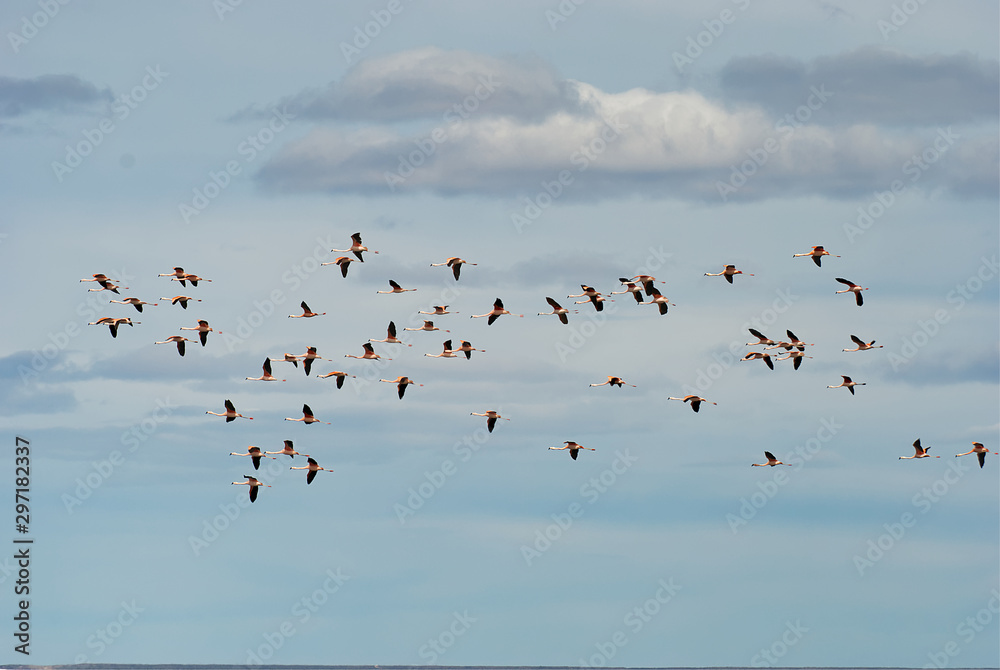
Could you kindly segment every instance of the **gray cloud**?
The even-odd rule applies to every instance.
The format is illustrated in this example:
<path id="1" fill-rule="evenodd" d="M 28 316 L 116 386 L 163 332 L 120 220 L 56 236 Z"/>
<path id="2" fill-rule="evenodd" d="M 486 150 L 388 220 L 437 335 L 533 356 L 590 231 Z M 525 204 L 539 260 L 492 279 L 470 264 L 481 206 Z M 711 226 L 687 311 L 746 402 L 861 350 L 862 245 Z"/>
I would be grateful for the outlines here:
<path id="1" fill-rule="evenodd" d="M 282 99 L 271 106 L 246 108 L 234 116 L 233 120 L 270 116 L 273 105 L 285 109 L 306 120 L 325 120 L 390 122 L 426 118 L 461 118 L 469 114 L 484 115 L 488 114 L 509 115 L 527 119 L 540 119 L 557 110 L 571 108 L 573 101 L 572 84 L 558 78 L 550 66 L 540 61 L 531 59 L 500 58 L 462 51 L 446 51 L 433 46 L 360 61 L 338 82 L 332 82 L 325 87 L 306 90 Z"/>
<path id="2" fill-rule="evenodd" d="M 812 86 L 825 86 L 833 95 L 814 122 L 834 124 L 873 123 L 891 126 L 908 126 L 973 123 L 993 120 L 1000 111 L 1000 62 L 978 58 L 970 54 L 913 56 L 889 49 L 869 46 L 845 53 L 804 62 L 794 58 L 768 55 L 733 58 L 720 72 L 722 97 L 730 100 L 757 104 L 779 118 L 804 104 Z"/>
<path id="3" fill-rule="evenodd" d="M 109 88 L 100 89 L 94 85 L 74 75 L 45 75 L 30 79 L 24 79 L 12 77 L 0 77 L 0 117 L 11 118 L 18 117 L 37 111 L 51 111 L 69 114 L 73 114 L 93 111 L 111 102 L 114 97 Z"/>

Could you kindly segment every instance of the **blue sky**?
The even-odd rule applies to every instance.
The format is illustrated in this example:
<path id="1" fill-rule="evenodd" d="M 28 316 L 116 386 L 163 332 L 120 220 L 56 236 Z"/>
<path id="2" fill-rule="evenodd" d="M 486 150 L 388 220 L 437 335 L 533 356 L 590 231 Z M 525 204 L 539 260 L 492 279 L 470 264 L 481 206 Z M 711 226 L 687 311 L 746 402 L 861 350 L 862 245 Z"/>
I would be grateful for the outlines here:
<path id="1" fill-rule="evenodd" d="M 977 441 L 998 452 L 998 9 L 990 3 L 734 2 L 238 3 L 7 2 L 0 13 L 7 53 L 0 63 L 0 177 L 5 186 L 0 252 L 11 283 L 1 361 L 4 433 L 30 440 L 31 656 L 5 648 L 3 659 L 21 662 L 700 666 L 997 666 L 1000 545 L 998 456 L 953 458 Z M 588 284 L 606 295 L 635 274 L 654 274 L 673 305 L 665 316 L 620 294 L 600 313 L 567 297 Z M 286 438 L 327 468 L 308 486 L 287 455 L 261 464 L 258 500 L 230 483 L 252 472 L 249 461 L 228 455 L 254 445 L 277 452 Z M 750 326 L 778 341 L 790 330 L 810 344 L 800 368 L 745 360 Z M 252 382 L 264 358 L 303 353 L 311 345 L 324 357 L 309 376 L 281 361 L 272 365 L 281 383 Z M 78 281 L 96 272 L 122 281 L 122 295 L 160 303 L 139 313 Z M 357 230 L 373 250 L 343 278 L 332 262 Z M 408 345 L 374 344 L 382 362 L 348 359 L 393 320 Z M 153 345 L 200 319 L 214 327 L 205 346 Z M 432 358 L 447 337 L 486 350 L 455 360 Z M 430 317 L 444 332 L 403 332 L 441 303 L 457 314 Z M 212 281 L 184 288 L 162 276 L 177 265 Z M 546 295 L 578 311 L 565 327 L 547 312 Z M 901 460 L 917 437 L 941 459 Z M 254 421 L 213 418 L 227 398 Z M 15 577 L 9 560 L 0 569 L 10 618 Z M 689 393 L 708 398 L 699 413 L 666 398 Z M 499 297 L 518 316 L 477 319 Z M 459 281 L 438 264 L 452 255 L 469 260 Z M 306 402 L 329 425 L 291 423 Z M 116 338 L 90 321 L 131 316 Z M 549 448 L 570 439 L 588 447 L 577 460 Z M 868 287 L 859 309 L 836 277 Z M 852 333 L 885 348 L 848 354 Z M 319 375 L 334 370 L 356 374 L 340 390 Z M 713 274 L 730 262 L 745 272 L 731 285 Z M 479 413 L 490 408 L 507 417 L 489 434 Z M 768 449 L 791 467 L 752 468 Z M 840 258 L 791 258 L 819 244 Z M 402 400 L 382 378 L 415 380 Z M 184 309 L 159 299 L 181 293 L 201 300 Z M 289 320 L 303 300 L 324 317 Z M 380 296 L 391 278 L 416 292 Z M 591 388 L 613 374 L 637 386 Z M 837 385 L 843 374 L 863 383 L 853 396 Z"/>

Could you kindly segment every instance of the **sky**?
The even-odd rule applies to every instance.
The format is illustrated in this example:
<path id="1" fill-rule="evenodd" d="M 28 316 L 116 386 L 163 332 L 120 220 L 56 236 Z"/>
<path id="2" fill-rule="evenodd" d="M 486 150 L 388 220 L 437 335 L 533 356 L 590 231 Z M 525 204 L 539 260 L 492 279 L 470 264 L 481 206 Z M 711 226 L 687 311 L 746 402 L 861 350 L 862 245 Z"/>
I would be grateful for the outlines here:
<path id="1" fill-rule="evenodd" d="M 1000 342 L 998 200 L 998 7 L 993 3 L 730 0 L 702 3 L 576 0 L 525 2 L 72 2 L 15 0 L 0 7 L 0 184 L 0 257 L 8 277 L 0 365 L 9 547 L 1 564 L 3 662 L 633 666 L 814 666 L 997 667 L 1000 662 Z M 746 360 L 751 327 L 778 341 L 790 331 L 808 343 L 801 366 Z M 284 439 L 328 469 L 306 485 L 301 456 L 265 460 L 258 471 L 231 452 L 280 451 Z M 619 278 L 651 274 L 671 306 L 665 315 L 623 293 Z M 281 360 L 272 365 L 279 382 L 257 381 L 263 360 L 312 347 L 321 355 L 309 375 Z M 334 262 L 356 231 L 371 250 L 342 277 Z M 154 345 L 202 320 L 212 325 L 205 345 Z M 380 361 L 349 359 L 395 322 L 404 344 L 374 343 Z M 472 342 L 472 358 L 435 358 L 446 339 Z M 412 331 L 434 305 L 449 305 L 432 332 Z M 206 279 L 193 288 L 161 276 L 177 266 Z M 122 286 L 117 297 L 82 280 L 100 272 Z M 584 284 L 615 302 L 573 305 Z M 573 310 L 566 326 L 548 313 L 546 296 Z M 253 473 L 266 485 L 252 505 L 242 478 Z M 482 317 L 499 297 L 510 312 L 489 326 Z M 455 255 L 469 261 L 457 282 L 442 262 Z M 214 417 L 228 399 L 251 420 Z M 113 339 L 100 317 L 132 317 Z M 819 268 L 801 254 L 820 244 L 830 253 Z M 575 460 L 555 448 L 570 440 L 588 448 Z M 983 468 L 967 452 L 976 441 L 990 449 Z M 321 375 L 338 369 L 353 375 L 341 389 Z M 714 275 L 730 263 L 743 272 L 732 284 Z M 699 413 L 668 397 L 704 396 Z M 109 300 L 132 296 L 151 303 L 141 311 Z M 858 305 L 837 277 L 866 288 Z M 935 458 L 908 459 L 918 438 Z M 305 403 L 324 424 L 296 422 Z M 387 379 L 413 379 L 402 400 Z M 881 347 L 853 353 L 852 334 Z M 301 300 L 323 316 L 295 319 Z M 416 290 L 388 296 L 389 279 Z M 787 465 L 760 468 L 767 450 Z M 502 414 L 491 434 L 481 412 Z M 591 387 L 615 375 L 630 385 Z M 863 386 L 833 389 L 845 374 Z M 191 296 L 186 310 L 163 298 Z M 29 489 L 19 512 L 14 487 Z"/>

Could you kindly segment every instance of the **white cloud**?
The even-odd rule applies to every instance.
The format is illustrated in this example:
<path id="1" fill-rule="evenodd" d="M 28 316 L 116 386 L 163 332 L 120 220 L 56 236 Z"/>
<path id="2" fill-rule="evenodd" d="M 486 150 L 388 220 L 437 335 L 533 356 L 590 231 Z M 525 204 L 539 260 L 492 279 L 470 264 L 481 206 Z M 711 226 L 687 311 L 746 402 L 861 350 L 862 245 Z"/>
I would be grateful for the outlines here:
<path id="1" fill-rule="evenodd" d="M 936 142 L 936 132 L 924 130 L 907 134 L 891 133 L 869 123 L 835 127 L 813 122 L 824 113 L 823 105 L 837 95 L 821 88 L 805 89 L 803 104 L 776 118 L 755 105 L 726 106 L 692 90 L 659 92 L 639 88 L 613 94 L 586 83 L 567 81 L 564 88 L 574 110 L 554 109 L 541 120 L 525 119 L 524 115 L 470 112 L 467 119 L 446 116 L 438 125 L 415 134 L 384 125 L 353 132 L 323 126 L 283 148 L 257 176 L 266 188 L 287 191 L 371 192 L 429 190 L 445 194 L 478 193 L 501 195 L 538 192 L 541 182 L 551 182 L 566 170 L 566 192 L 598 198 L 638 194 L 696 199 L 718 199 L 722 190 L 727 197 L 756 198 L 788 193 L 815 193 L 838 196 L 866 193 L 873 183 L 887 189 L 893 180 L 908 178 L 903 172 L 908 160 Z M 922 169 L 920 186 L 962 186 L 974 191 L 995 192 L 996 164 L 983 159 L 983 151 L 962 150 L 947 156 L 948 169 Z M 940 158 L 968 141 L 961 137 L 941 146 Z M 395 90 L 401 90 L 399 69 L 382 65 L 396 77 Z"/>

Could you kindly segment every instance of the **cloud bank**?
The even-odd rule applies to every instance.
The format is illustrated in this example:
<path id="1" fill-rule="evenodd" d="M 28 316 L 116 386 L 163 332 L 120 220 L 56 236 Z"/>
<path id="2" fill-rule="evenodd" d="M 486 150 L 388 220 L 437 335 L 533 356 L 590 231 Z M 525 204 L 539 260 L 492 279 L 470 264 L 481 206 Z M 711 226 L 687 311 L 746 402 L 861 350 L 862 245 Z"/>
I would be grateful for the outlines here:
<path id="1" fill-rule="evenodd" d="M 717 97 L 696 90 L 658 91 L 640 88 L 610 93 L 588 83 L 558 78 L 546 63 L 427 48 L 365 60 L 325 89 L 303 91 L 278 102 L 316 125 L 304 136 L 284 146 L 256 175 L 259 186 L 273 192 L 374 193 L 428 191 L 446 195 L 530 196 L 545 191 L 576 198 L 647 196 L 712 201 L 818 194 L 833 197 L 857 197 L 889 188 L 894 181 L 924 189 L 941 189 L 968 196 L 996 197 L 999 177 L 996 124 L 1000 94 L 999 64 L 962 55 L 916 57 L 881 48 L 870 47 L 809 62 L 771 56 L 734 59 L 719 74 Z M 238 119 L 265 113 L 250 108 L 236 115 Z"/>

